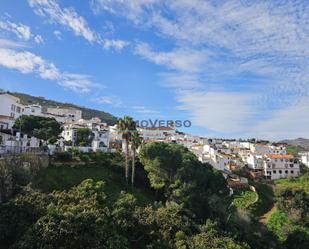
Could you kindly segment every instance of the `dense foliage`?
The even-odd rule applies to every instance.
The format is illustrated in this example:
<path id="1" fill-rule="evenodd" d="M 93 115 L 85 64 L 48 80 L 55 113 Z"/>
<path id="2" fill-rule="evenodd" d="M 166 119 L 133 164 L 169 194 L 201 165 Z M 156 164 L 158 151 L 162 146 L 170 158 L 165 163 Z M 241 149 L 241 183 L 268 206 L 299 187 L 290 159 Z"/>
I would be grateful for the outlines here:
<path id="1" fill-rule="evenodd" d="M 76 130 L 76 144 L 80 146 L 91 146 L 92 140 L 93 142 L 94 135 L 90 129 L 86 128 L 80 128 Z"/>
<path id="2" fill-rule="evenodd" d="M 62 131 L 61 126 L 54 118 L 48 118 L 44 117 L 32 116 L 23 115 L 16 120 L 13 128 L 18 129 L 16 130 L 21 130 L 21 132 L 26 134 L 30 136 L 34 136 L 38 138 L 46 141 L 48 140 L 52 141 L 56 141 L 59 135 Z"/>
<path id="3" fill-rule="evenodd" d="M 0 205 L 0 248 L 23 249 L 74 249 L 101 248 L 176 249 L 202 249 L 206 248 L 223 249 L 243 249 L 256 248 L 261 249 L 278 248 L 289 249 L 308 248 L 308 196 L 306 192 L 298 189 L 286 189 L 277 194 L 277 210 L 270 218 L 266 228 L 254 227 L 256 223 L 237 213 L 230 197 L 224 177 L 210 166 L 202 163 L 189 150 L 179 145 L 154 142 L 142 146 L 137 161 L 136 184 L 132 187 L 127 185 L 123 176 L 124 166 L 124 156 L 119 153 L 83 153 L 76 151 L 67 152 L 71 156 L 57 155 L 57 160 L 63 160 L 63 166 L 54 166 L 43 169 L 29 186 L 23 188 L 15 197 Z M 272 197 L 266 184 L 255 184 L 257 192 L 261 198 L 249 207 L 265 206 Z M 240 192 L 240 196 L 253 201 L 253 195 Z M 81 167 L 74 164 L 81 161 L 85 162 Z M 276 241 L 276 235 L 280 241 Z"/>

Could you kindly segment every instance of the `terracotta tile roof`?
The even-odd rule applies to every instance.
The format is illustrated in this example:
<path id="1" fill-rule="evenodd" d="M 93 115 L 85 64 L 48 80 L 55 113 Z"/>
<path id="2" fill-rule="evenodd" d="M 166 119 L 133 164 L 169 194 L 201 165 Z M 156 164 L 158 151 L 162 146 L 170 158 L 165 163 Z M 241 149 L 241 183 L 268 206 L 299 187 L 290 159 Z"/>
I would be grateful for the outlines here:
<path id="1" fill-rule="evenodd" d="M 294 159 L 294 156 L 290 154 L 267 154 L 266 156 L 271 159 Z"/>

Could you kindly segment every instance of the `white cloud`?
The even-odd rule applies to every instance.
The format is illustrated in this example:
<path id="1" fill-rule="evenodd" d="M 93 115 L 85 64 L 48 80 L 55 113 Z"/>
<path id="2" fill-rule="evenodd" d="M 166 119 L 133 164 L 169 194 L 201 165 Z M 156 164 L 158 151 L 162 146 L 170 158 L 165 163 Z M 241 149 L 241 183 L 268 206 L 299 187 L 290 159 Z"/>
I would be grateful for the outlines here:
<path id="1" fill-rule="evenodd" d="M 280 121 L 292 106 L 303 109 L 305 105 L 300 103 L 302 98 L 309 95 L 309 30 L 308 26 L 309 20 L 309 7 L 304 1 L 294 1 L 293 3 L 281 4 L 276 1 L 252 1 L 248 5 L 246 1 L 226 0 L 220 2 L 200 0 L 136 0 L 128 1 L 116 0 L 112 1 L 98 0 L 92 0 L 92 7 L 95 12 L 106 11 L 118 16 L 122 16 L 133 22 L 136 26 L 153 31 L 160 38 L 167 39 L 170 49 L 157 52 L 147 44 L 141 43 L 137 45 L 135 52 L 143 58 L 156 64 L 164 66 L 169 71 L 160 73 L 163 85 L 172 89 L 177 99 L 193 117 L 197 123 L 217 131 L 234 132 L 239 123 L 239 128 L 246 132 L 246 127 L 241 125 L 243 118 L 252 112 L 264 120 L 268 118 L 268 125 L 251 126 L 251 133 L 266 134 L 269 130 L 278 137 L 288 135 L 283 132 L 273 133 L 272 124 L 277 127 Z M 299 134 L 296 124 L 305 121 L 295 118 L 293 128 L 287 130 L 290 136 Z M 191 88 L 190 94 L 180 94 L 179 90 L 187 90 Z M 247 98 L 254 92 L 254 99 Z M 215 96 L 212 88 L 217 88 Z M 241 116 L 237 114 L 236 110 L 240 110 Z M 209 111 L 210 105 L 214 111 Z M 230 110 L 230 105 L 236 108 Z M 218 125 L 211 121 L 216 120 Z"/>
<path id="2" fill-rule="evenodd" d="M 298 103 L 277 111 L 269 118 L 258 123 L 256 127 L 252 127 L 255 132 L 258 136 L 262 138 L 273 139 L 283 138 L 292 139 L 300 137 L 309 137 L 309 131 L 308 127 L 309 123 L 309 97 L 307 96 L 302 98 Z"/>
<path id="3" fill-rule="evenodd" d="M 99 97 L 92 99 L 92 101 L 98 104 L 110 105 L 114 107 L 122 107 L 123 103 L 121 99 L 117 96 L 99 96 Z"/>
<path id="4" fill-rule="evenodd" d="M 18 38 L 28 41 L 31 37 L 31 31 L 30 27 L 22 24 L 16 24 L 12 22 L 8 21 L 5 22 L 1 21 L 0 22 L 0 29 L 1 29 L 12 32 L 18 36 Z"/>
<path id="5" fill-rule="evenodd" d="M 197 126 L 206 127 L 214 131 L 225 132 L 239 132 L 245 129 L 248 121 L 255 113 L 251 100 L 255 97 L 253 94 L 249 95 L 245 95 L 231 92 L 214 92 L 180 91 L 177 95 L 177 100 L 183 104 L 178 109 L 188 111 L 191 118 L 192 124 Z"/>
<path id="6" fill-rule="evenodd" d="M 45 60 L 41 57 L 30 52 L 26 51 L 17 51 L 12 49 L 6 48 L 0 48 L 0 66 L 7 68 L 16 70 L 24 74 L 34 73 L 38 75 L 41 79 L 52 80 L 57 82 L 64 87 L 72 90 L 78 92 L 89 92 L 93 86 L 90 80 L 89 81 L 89 76 L 64 72 L 61 72 L 54 64 L 49 62 Z"/>
<path id="7" fill-rule="evenodd" d="M 44 43 L 44 40 L 41 35 L 36 35 L 34 38 L 34 39 L 37 44 L 41 44 Z"/>
<path id="8" fill-rule="evenodd" d="M 27 46 L 23 43 L 10 40 L 6 39 L 0 39 L 0 48 L 23 48 Z"/>
<path id="9" fill-rule="evenodd" d="M 18 24 L 8 21 L 0 21 L 0 29 L 8 31 L 13 33 L 20 39 L 25 40 L 23 41 L 28 41 L 31 39 L 33 39 L 37 44 L 41 44 L 44 43 L 43 37 L 40 35 L 36 35 L 31 32 L 31 28 L 28 26 L 20 23 Z"/>
<path id="10" fill-rule="evenodd" d="M 69 28 L 77 35 L 83 37 L 90 42 L 94 42 L 96 39 L 96 34 L 89 28 L 87 23 L 85 19 L 77 14 L 73 9 L 66 9 L 68 8 L 61 9 L 57 2 L 53 0 L 28 0 L 29 4 L 35 11 L 40 16 L 49 18 L 53 22 L 58 23 L 65 26 Z"/>
<path id="11" fill-rule="evenodd" d="M 59 40 L 62 40 L 62 34 L 59 30 L 55 30 L 53 33 L 55 37 Z"/>
<path id="12" fill-rule="evenodd" d="M 154 52 L 148 44 L 144 43 L 141 43 L 136 46 L 135 53 L 152 62 L 159 65 L 163 65 L 171 69 L 187 72 L 197 72 L 201 70 L 204 63 L 207 57 L 207 53 L 203 50 L 197 51 L 198 50 L 183 49 L 175 50 L 167 52 Z"/>
<path id="13" fill-rule="evenodd" d="M 118 51 L 122 50 L 124 47 L 128 45 L 128 42 L 121 40 L 112 40 L 104 39 L 102 42 L 103 47 L 108 50 L 112 48 Z"/>
<path id="14" fill-rule="evenodd" d="M 120 50 L 127 45 L 126 41 L 110 39 L 102 39 L 99 34 L 92 30 L 89 26 L 86 20 L 81 16 L 72 8 L 61 8 L 58 3 L 54 0 L 28 0 L 29 5 L 34 9 L 35 13 L 43 17 L 48 18 L 51 22 L 59 24 L 73 31 L 76 36 L 80 36 L 87 40 L 88 42 L 102 44 L 104 49 L 108 49 L 112 48 L 118 50 Z M 61 37 L 59 31 L 55 31 L 54 34 L 58 39 Z"/>
<path id="15" fill-rule="evenodd" d="M 133 108 L 137 113 L 148 114 L 155 114 L 159 112 L 154 110 L 153 110 L 144 106 L 133 106 Z"/>

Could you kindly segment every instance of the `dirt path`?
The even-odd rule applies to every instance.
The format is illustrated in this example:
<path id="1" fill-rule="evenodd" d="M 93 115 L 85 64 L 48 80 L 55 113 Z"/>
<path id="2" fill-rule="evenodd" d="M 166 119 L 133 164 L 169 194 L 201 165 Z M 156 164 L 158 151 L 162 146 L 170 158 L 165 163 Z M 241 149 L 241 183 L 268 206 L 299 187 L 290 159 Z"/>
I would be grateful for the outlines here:
<path id="1" fill-rule="evenodd" d="M 274 204 L 270 210 L 264 214 L 265 215 L 260 216 L 259 221 L 261 224 L 266 225 L 269 218 L 276 210 L 277 208 L 275 204 Z"/>

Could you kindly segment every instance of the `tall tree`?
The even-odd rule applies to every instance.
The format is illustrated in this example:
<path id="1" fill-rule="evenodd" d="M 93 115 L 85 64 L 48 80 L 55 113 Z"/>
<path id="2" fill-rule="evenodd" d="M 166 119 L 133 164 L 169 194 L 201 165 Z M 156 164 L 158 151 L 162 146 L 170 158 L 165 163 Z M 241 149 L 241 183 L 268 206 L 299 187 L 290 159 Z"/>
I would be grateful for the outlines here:
<path id="1" fill-rule="evenodd" d="M 51 139 L 57 139 L 60 134 L 62 131 L 61 125 L 53 118 L 30 116 L 23 115 L 16 120 L 13 128 L 14 128 L 30 136 L 34 136 L 40 139 L 47 141 Z"/>
<path id="2" fill-rule="evenodd" d="M 78 130 L 77 128 L 76 135 L 77 139 L 76 140 L 77 145 L 84 146 L 90 146 L 93 140 L 94 136 L 93 132 L 90 129 L 86 128 L 79 128 Z"/>
<path id="3" fill-rule="evenodd" d="M 136 132 L 132 132 L 131 138 L 130 140 L 132 152 L 132 169 L 131 182 L 132 186 L 134 186 L 135 170 L 135 163 L 136 151 L 141 144 L 142 143 L 142 139 L 139 134 L 138 131 L 134 131 Z"/>
<path id="4" fill-rule="evenodd" d="M 124 116 L 124 117 L 119 119 L 117 123 L 118 133 L 122 135 L 122 138 L 125 143 L 125 175 L 126 181 L 128 184 L 129 174 L 129 168 L 128 164 L 129 156 L 129 141 L 132 134 L 133 133 L 131 132 L 136 130 L 136 123 L 134 122 L 133 118 L 128 116 Z"/>

